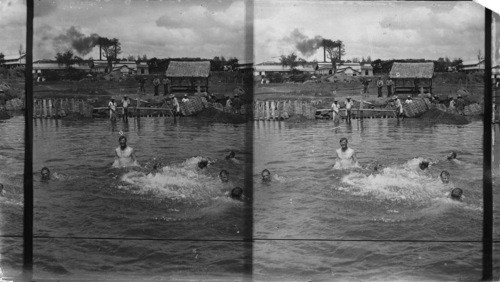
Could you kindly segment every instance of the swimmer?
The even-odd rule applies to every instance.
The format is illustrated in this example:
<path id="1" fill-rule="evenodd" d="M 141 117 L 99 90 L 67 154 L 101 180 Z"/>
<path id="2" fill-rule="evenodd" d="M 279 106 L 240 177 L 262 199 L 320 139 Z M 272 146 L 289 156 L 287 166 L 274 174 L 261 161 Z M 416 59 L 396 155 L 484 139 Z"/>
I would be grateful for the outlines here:
<path id="1" fill-rule="evenodd" d="M 208 165 L 208 160 L 204 159 L 200 160 L 198 163 L 198 167 L 201 169 L 203 169 L 207 167 Z"/>
<path id="2" fill-rule="evenodd" d="M 125 166 L 130 166 L 135 165 L 136 161 L 135 153 L 133 148 L 129 146 L 127 146 L 127 138 L 123 135 L 118 138 L 120 139 L 119 140 L 120 146 L 116 148 L 115 153 L 115 164 L 122 167 Z"/>
<path id="3" fill-rule="evenodd" d="M 456 152 L 452 151 L 451 153 L 446 156 L 447 160 L 451 160 L 456 159 L 457 155 Z"/>
<path id="4" fill-rule="evenodd" d="M 450 173 L 448 171 L 444 170 L 440 173 L 440 178 L 442 182 L 442 183 L 447 184 L 449 183 Z"/>
<path id="5" fill-rule="evenodd" d="M 43 167 L 41 170 L 41 174 L 42 180 L 50 180 L 50 171 L 47 167 Z"/>
<path id="6" fill-rule="evenodd" d="M 230 153 L 224 158 L 229 159 L 234 159 L 235 157 L 235 152 L 234 151 L 230 151 Z"/>
<path id="7" fill-rule="evenodd" d="M 236 199 L 241 199 L 242 197 L 243 192 L 242 188 L 238 187 L 236 187 L 232 189 L 231 194 L 230 193 L 231 198 Z"/>
<path id="8" fill-rule="evenodd" d="M 348 148 L 348 142 L 347 138 L 343 137 L 340 140 L 340 144 L 341 148 L 337 149 L 336 152 L 337 153 L 336 162 L 334 166 L 334 168 L 342 168 L 351 167 L 356 165 L 358 161 L 357 162 L 356 154 L 354 150 L 350 148 Z"/>
<path id="9" fill-rule="evenodd" d="M 423 161 L 419 163 L 419 167 L 422 171 L 423 170 L 427 169 L 429 165 L 429 161 Z"/>
<path id="10" fill-rule="evenodd" d="M 261 174 L 262 178 L 263 183 L 264 182 L 268 182 L 271 181 L 271 175 L 269 170 L 268 169 L 264 169 Z"/>
<path id="11" fill-rule="evenodd" d="M 451 192 L 450 197 L 454 200 L 460 201 L 462 199 L 463 191 L 461 188 L 454 188 Z"/>
<path id="12" fill-rule="evenodd" d="M 219 174 L 219 176 L 222 182 L 228 182 L 229 178 L 228 180 L 228 173 L 229 175 L 228 171 L 224 170 L 221 170 Z"/>

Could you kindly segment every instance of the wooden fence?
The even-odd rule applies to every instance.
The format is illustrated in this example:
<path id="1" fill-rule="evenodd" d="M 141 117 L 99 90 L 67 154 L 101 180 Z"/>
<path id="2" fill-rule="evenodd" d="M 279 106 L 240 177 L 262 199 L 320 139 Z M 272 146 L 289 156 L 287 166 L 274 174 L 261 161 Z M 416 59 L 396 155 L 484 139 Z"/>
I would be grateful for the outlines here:
<path id="1" fill-rule="evenodd" d="M 309 119 L 315 119 L 316 112 L 316 108 L 309 102 L 294 100 L 295 101 L 288 100 L 284 101 L 255 101 L 253 106 L 254 116 L 254 120 L 280 120 L 287 119 L 295 115 L 301 115 Z"/>
<path id="2" fill-rule="evenodd" d="M 91 118 L 93 111 L 93 106 L 88 103 L 87 101 L 75 99 L 35 99 L 33 103 L 33 118 L 58 118 L 66 116 L 72 113 L 77 113 L 84 117 Z"/>

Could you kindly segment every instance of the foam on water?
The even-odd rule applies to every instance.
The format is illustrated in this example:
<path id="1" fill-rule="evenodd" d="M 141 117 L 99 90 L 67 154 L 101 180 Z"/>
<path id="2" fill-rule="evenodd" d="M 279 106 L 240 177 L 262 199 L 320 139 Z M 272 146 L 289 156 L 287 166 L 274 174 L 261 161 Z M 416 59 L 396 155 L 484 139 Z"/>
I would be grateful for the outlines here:
<path id="1" fill-rule="evenodd" d="M 449 185 L 442 184 L 439 179 L 432 176 L 427 171 L 423 171 L 418 168 L 418 164 L 424 159 L 420 158 L 414 158 L 401 165 L 393 165 L 382 169 L 380 173 L 374 173 L 367 174 L 366 172 L 352 171 L 342 177 L 341 182 L 344 185 L 338 190 L 350 191 L 353 195 L 364 196 L 370 196 L 379 200 L 385 200 L 396 201 L 411 204 L 429 204 L 433 199 L 446 198 L 446 194 L 449 189 Z"/>
<path id="2" fill-rule="evenodd" d="M 201 204 L 219 198 L 224 195 L 221 189 L 223 187 L 217 175 L 211 175 L 204 170 L 200 170 L 197 166 L 198 162 L 204 158 L 201 157 L 193 157 L 179 164 L 172 164 L 164 166 L 156 172 L 129 171 L 122 175 L 120 179 L 126 184 L 118 187 L 127 190 L 137 194 L 152 194 L 157 197 L 161 197 L 177 201 Z"/>

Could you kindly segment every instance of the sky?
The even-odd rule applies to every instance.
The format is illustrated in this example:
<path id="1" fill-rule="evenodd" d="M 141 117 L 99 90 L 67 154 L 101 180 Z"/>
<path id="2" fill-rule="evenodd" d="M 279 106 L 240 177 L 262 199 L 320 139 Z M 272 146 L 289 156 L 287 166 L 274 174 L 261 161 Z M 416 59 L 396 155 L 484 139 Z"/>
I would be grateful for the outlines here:
<path id="1" fill-rule="evenodd" d="M 51 59 L 59 52 L 63 52 L 74 46 L 72 42 L 89 37 L 93 34 L 103 37 L 118 38 L 121 43 L 122 53 L 119 57 L 136 56 L 146 54 L 148 58 L 156 57 L 160 58 L 177 57 L 198 57 L 211 59 L 216 56 L 236 57 L 242 60 L 246 57 L 245 4 L 242 0 L 222 1 L 186 0 L 181 1 L 167 0 L 162 1 L 158 0 L 89 0 L 85 1 L 67 0 L 62 1 L 50 0 L 35 0 L 34 35 L 34 60 L 41 59 Z M 85 50 L 76 54 L 82 57 L 87 58 L 91 57 L 95 59 L 99 57 L 98 46 L 92 50 Z"/>
<path id="2" fill-rule="evenodd" d="M 323 51 L 318 49 L 301 52 L 296 44 L 317 38 L 341 40 L 345 43 L 345 59 L 367 57 L 385 59 L 420 58 L 436 60 L 440 57 L 461 58 L 466 61 L 476 59 L 479 52 L 484 56 L 484 7 L 473 2 L 399 1 L 340 1 L 318 0 L 314 1 L 296 0 L 69 0 L 35 0 L 34 37 L 34 60 L 55 58 L 56 53 L 76 48 L 75 41 L 82 48 L 74 54 L 84 58 L 99 58 L 98 48 L 90 48 L 87 40 L 92 34 L 110 38 L 118 38 L 122 45 L 122 57 L 134 56 L 146 54 L 148 58 L 189 57 L 198 57 L 210 59 L 216 56 L 236 57 L 241 61 L 260 63 L 266 61 L 279 61 L 279 56 L 295 52 L 298 56 L 307 60 L 323 61 Z M 0 52 L 6 55 L 16 55 L 20 45 L 26 46 L 26 0 L 0 0 Z M 500 21 L 497 21 L 497 48 L 500 48 Z"/>
<path id="3" fill-rule="evenodd" d="M 314 53 L 298 51 L 298 43 L 315 38 L 323 38 L 343 41 L 345 45 L 345 59 L 367 57 L 385 59 L 398 59 L 411 58 L 438 59 L 439 57 L 458 58 L 469 60 L 477 58 L 479 50 L 484 54 L 484 7 L 472 2 L 442 2 L 420 1 L 416 2 L 364 1 L 314 1 L 282 0 L 274 1 L 256 0 L 254 6 L 255 62 L 277 61 L 280 55 L 286 55 L 295 52 L 299 57 L 309 60 L 323 61 L 323 52 L 321 48 Z"/>

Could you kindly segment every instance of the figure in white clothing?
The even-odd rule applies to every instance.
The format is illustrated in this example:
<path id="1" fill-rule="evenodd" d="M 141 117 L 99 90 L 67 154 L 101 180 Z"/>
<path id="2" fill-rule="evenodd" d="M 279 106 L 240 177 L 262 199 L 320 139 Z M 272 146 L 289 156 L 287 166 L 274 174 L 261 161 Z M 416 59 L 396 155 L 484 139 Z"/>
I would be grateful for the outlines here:
<path id="1" fill-rule="evenodd" d="M 136 166 L 138 165 L 136 161 L 135 153 L 133 148 L 129 146 L 127 146 L 127 138 L 123 135 L 118 138 L 120 139 L 119 140 L 120 146 L 115 149 L 115 161 L 113 165 L 113 167 L 119 167 Z"/>
<path id="2" fill-rule="evenodd" d="M 339 121 L 339 113 L 340 105 L 339 105 L 337 100 L 336 100 L 332 103 L 331 108 L 332 106 L 332 116 L 334 123 L 338 123 Z"/>
<path id="3" fill-rule="evenodd" d="M 340 146 L 342 147 L 336 150 L 337 155 L 335 164 L 333 168 L 336 169 L 343 169 L 355 167 L 359 167 L 358 160 L 357 162 L 356 154 L 354 150 L 350 148 L 348 148 L 348 142 L 347 138 L 344 137 L 340 139 Z"/>

